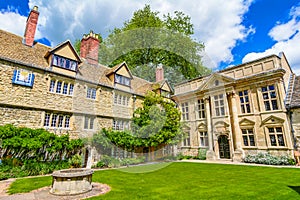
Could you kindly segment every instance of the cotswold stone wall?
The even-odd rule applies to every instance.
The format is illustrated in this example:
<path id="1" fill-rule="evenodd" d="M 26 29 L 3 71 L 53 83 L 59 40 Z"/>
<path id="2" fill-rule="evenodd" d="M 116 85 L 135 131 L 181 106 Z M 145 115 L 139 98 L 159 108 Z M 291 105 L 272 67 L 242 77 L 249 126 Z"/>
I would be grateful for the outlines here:
<path id="1" fill-rule="evenodd" d="M 0 125 L 11 124 L 17 126 L 21 126 L 32 128 L 40 128 L 42 124 L 42 111 L 30 110 L 21 109 L 17 108 L 1 107 L 0 108 Z"/>
<path id="2" fill-rule="evenodd" d="M 294 131 L 294 136 L 296 140 L 295 143 L 296 141 L 297 148 L 299 152 L 300 150 L 300 109 L 295 109 L 291 111 L 293 112 L 292 116 L 292 124 Z"/>
<path id="3" fill-rule="evenodd" d="M 47 71 L 32 68 L 15 64 L 9 62 L 1 61 L 0 66 L 0 125 L 11 124 L 33 128 L 44 128 L 44 123 L 45 113 L 55 113 L 70 116 L 70 125 L 69 129 L 50 127 L 46 129 L 59 135 L 69 133 L 71 137 L 75 138 L 80 137 L 90 137 L 95 133 L 103 128 L 112 128 L 113 118 L 121 118 L 130 119 L 133 114 L 133 110 L 140 106 L 143 98 L 139 98 L 134 102 L 131 94 L 125 94 L 130 97 L 128 106 L 114 104 L 114 93 L 113 89 L 82 81 L 76 80 L 76 78 L 68 77 Z M 33 87 L 28 87 L 12 83 L 13 74 L 16 69 L 26 70 L 34 73 L 35 77 Z M 49 91 L 51 79 L 53 80 L 74 85 L 73 95 L 67 95 Z M 95 117 L 94 126 L 93 130 L 84 130 L 84 120 L 85 116 Z M 87 98 L 87 88 L 96 88 L 96 99 Z M 63 91 L 63 83 L 61 88 Z"/>

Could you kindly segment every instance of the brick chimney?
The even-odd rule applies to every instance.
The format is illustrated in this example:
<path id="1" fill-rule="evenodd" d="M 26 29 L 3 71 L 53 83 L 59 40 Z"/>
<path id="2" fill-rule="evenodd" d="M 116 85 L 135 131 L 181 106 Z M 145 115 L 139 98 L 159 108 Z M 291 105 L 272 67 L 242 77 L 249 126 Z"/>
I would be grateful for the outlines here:
<path id="1" fill-rule="evenodd" d="M 81 41 L 80 51 L 80 55 L 81 57 L 86 59 L 89 64 L 97 65 L 98 63 L 98 55 L 100 42 L 99 39 L 99 35 L 94 33 L 91 30 L 90 33 L 86 35 L 84 35 Z"/>
<path id="2" fill-rule="evenodd" d="M 156 69 L 156 82 L 158 82 L 164 80 L 164 74 L 163 65 L 161 64 L 159 64 Z"/>
<path id="3" fill-rule="evenodd" d="M 34 8 L 31 10 L 29 15 L 27 19 L 25 32 L 24 34 L 24 38 L 23 42 L 24 44 L 32 47 L 34 42 L 34 38 L 36 30 L 38 19 L 39 14 L 37 5 L 36 7 L 35 5 Z"/>

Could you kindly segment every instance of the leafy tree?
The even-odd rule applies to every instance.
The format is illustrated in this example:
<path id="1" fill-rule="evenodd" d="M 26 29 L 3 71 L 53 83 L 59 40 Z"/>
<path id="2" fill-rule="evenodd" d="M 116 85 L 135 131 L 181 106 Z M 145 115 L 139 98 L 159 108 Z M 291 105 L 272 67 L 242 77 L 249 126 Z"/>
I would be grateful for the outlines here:
<path id="1" fill-rule="evenodd" d="M 142 105 L 142 107 L 135 110 L 133 120 L 132 118 L 131 130 L 120 131 L 116 131 L 109 129 L 103 129 L 97 134 L 93 135 L 93 145 L 101 149 L 111 148 L 113 144 L 114 145 L 125 150 L 129 151 L 133 151 L 137 149 L 146 147 L 150 148 L 157 147 L 161 145 L 176 144 L 183 138 L 184 134 L 182 130 L 182 126 L 180 120 L 180 111 L 175 107 L 175 103 L 169 100 L 167 100 L 153 92 L 149 92 L 146 96 Z"/>
<path id="2" fill-rule="evenodd" d="M 191 18 L 183 13 L 175 10 L 173 18 L 171 14 L 164 15 L 163 19 L 158 17 L 159 12 L 153 12 L 148 4 L 142 9 L 135 12 L 130 20 L 125 22 L 122 28 L 115 28 L 111 33 L 104 41 L 100 48 L 99 57 L 101 63 L 111 66 L 113 66 L 124 61 L 126 61 L 132 71 L 136 75 L 151 81 L 155 81 L 155 69 L 158 64 L 163 64 L 168 71 L 172 71 L 167 68 L 172 68 L 175 74 L 181 73 L 183 76 L 175 78 L 169 75 L 173 73 L 166 74 L 166 78 L 173 83 L 187 79 L 194 78 L 200 75 L 204 75 L 210 72 L 210 70 L 202 66 L 201 57 L 199 53 L 204 50 L 204 45 L 196 40 L 192 39 L 192 35 L 194 32 L 192 23 L 190 22 Z M 152 72 L 150 76 L 150 71 Z"/>
<path id="3" fill-rule="evenodd" d="M 210 73 L 211 70 L 203 66 L 200 53 L 204 50 L 204 44 L 192 38 L 194 31 L 193 25 L 189 16 L 179 11 L 175 11 L 172 15 L 169 13 L 160 18 L 159 13 L 151 10 L 150 5 L 146 5 L 143 9 L 138 10 L 134 12 L 133 17 L 129 20 L 124 22 L 123 27 L 112 30 L 108 37 L 104 39 L 100 46 L 99 55 L 99 61 L 100 63 L 111 67 L 124 61 L 128 64 L 134 75 L 151 81 L 155 81 L 155 69 L 160 64 L 164 65 L 165 72 L 165 77 L 172 84 L 180 82 L 184 80 L 193 78 Z M 75 47 L 79 53 L 80 45 L 80 41 L 76 40 Z"/>

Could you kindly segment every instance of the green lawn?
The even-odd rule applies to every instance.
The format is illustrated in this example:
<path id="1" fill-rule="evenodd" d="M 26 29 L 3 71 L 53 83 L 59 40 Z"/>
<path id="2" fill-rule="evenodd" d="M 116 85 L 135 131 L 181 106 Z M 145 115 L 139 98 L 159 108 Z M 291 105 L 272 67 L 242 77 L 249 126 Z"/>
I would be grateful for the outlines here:
<path id="1" fill-rule="evenodd" d="M 112 190 L 107 194 L 90 199 L 159 199 L 252 199 L 300 199 L 300 169 L 286 168 L 276 168 L 266 167 L 248 166 L 213 164 L 195 163 L 182 162 L 180 163 L 173 163 L 169 165 L 158 164 L 145 166 L 131 167 L 120 170 L 104 170 L 95 172 L 93 176 L 93 182 L 98 182 L 105 183 L 111 186 Z M 41 178 L 19 179 L 11 185 L 10 192 L 13 193 L 25 191 L 25 187 L 21 188 L 21 185 L 26 186 L 31 189 L 37 189 L 33 186 L 40 187 L 46 186 L 51 184 L 51 177 L 43 177 Z"/>

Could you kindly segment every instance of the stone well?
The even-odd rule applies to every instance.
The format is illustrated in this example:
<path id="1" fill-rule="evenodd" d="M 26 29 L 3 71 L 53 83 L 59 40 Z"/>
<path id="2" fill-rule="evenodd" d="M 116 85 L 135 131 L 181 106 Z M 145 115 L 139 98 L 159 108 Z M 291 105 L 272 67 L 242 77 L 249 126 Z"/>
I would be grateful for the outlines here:
<path id="1" fill-rule="evenodd" d="M 81 168 L 75 168 L 73 169 L 61 170 L 53 172 L 52 176 L 53 178 L 52 182 L 52 186 L 50 190 L 50 193 L 56 195 L 75 195 L 85 193 L 92 190 L 92 178 L 93 170 L 89 169 Z"/>

